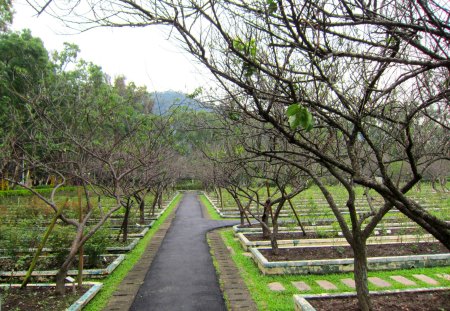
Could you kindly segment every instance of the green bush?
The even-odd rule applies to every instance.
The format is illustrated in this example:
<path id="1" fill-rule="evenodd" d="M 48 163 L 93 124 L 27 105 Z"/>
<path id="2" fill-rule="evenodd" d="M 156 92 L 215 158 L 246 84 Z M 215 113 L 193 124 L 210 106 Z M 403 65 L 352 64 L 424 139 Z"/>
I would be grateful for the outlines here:
<path id="1" fill-rule="evenodd" d="M 51 248 L 52 252 L 55 256 L 55 261 L 57 266 L 61 266 L 64 262 L 69 252 L 70 247 L 75 235 L 75 228 L 71 226 L 56 226 L 51 233 L 49 238 L 46 244 L 46 247 Z"/>
<path id="2" fill-rule="evenodd" d="M 23 196 L 27 196 L 32 195 L 34 194 L 29 190 L 25 189 L 18 189 L 16 190 L 8 190 L 0 191 L 0 197 Z M 53 188 L 54 187 L 49 187 L 41 188 L 35 187 L 35 191 L 41 194 L 47 194 L 52 192 Z M 75 186 L 65 186 L 67 187 L 62 187 L 58 189 L 58 193 L 61 193 L 62 191 L 67 192 L 73 191 L 77 189 L 77 187 Z"/>
<path id="3" fill-rule="evenodd" d="M 87 267 L 92 268 L 98 267 L 100 261 L 101 255 L 105 253 L 107 248 L 109 235 L 110 233 L 107 227 L 102 227 L 85 243 L 84 248 L 84 254 L 88 256 L 87 261 Z"/>
<path id="4" fill-rule="evenodd" d="M 33 220 L 27 220 L 23 219 L 22 221 L 6 224 L 0 224 L 0 248 L 4 250 L 4 254 L 11 257 L 16 258 L 22 249 L 35 248 L 39 243 L 41 236 L 42 231 L 37 230 L 36 226 L 33 224 Z"/>

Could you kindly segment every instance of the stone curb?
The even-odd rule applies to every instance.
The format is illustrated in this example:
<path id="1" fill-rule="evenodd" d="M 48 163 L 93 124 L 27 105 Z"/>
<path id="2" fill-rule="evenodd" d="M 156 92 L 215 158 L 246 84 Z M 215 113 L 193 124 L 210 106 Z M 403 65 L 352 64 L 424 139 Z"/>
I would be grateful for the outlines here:
<path id="1" fill-rule="evenodd" d="M 322 294 L 300 295 L 293 295 L 294 302 L 296 311 L 314 311 L 316 310 L 306 299 L 323 298 L 329 298 L 348 297 L 352 297 L 356 296 L 356 292 L 347 292 L 349 293 Z M 450 287 L 437 287 L 435 288 L 421 288 L 401 290 L 394 290 L 372 291 L 369 293 L 372 295 L 380 295 L 386 294 L 405 293 L 417 292 L 438 291 L 443 291 L 450 290 Z"/>
<path id="2" fill-rule="evenodd" d="M 122 262 L 125 258 L 124 254 L 105 254 L 99 256 L 115 257 L 117 258 L 106 267 L 102 269 L 83 269 L 83 275 L 92 278 L 98 278 L 105 277 L 112 273 Z M 23 277 L 27 274 L 27 271 L 0 271 L 0 277 L 14 278 L 18 278 Z M 58 270 L 34 270 L 31 275 L 34 276 L 55 276 L 58 272 Z M 67 273 L 68 276 L 74 276 L 78 275 L 78 270 L 71 269 Z"/>
<path id="3" fill-rule="evenodd" d="M 95 295 L 99 292 L 103 285 L 102 283 L 89 283 L 93 285 L 90 289 L 67 309 L 67 311 L 77 311 L 82 310 L 84 306 L 86 306 L 89 301 L 94 298 Z"/>
<path id="4" fill-rule="evenodd" d="M 259 248 L 249 248 L 252 255 L 260 270 L 264 274 L 275 274 L 279 275 L 298 274 L 323 274 L 347 272 L 353 271 L 353 258 L 339 259 L 308 260 L 290 261 L 279 261 L 269 262 L 261 253 Z M 450 264 L 450 254 L 444 254 L 414 255 L 407 256 L 371 257 L 367 258 L 368 268 L 374 271 L 379 270 L 392 270 L 403 269 L 413 267 L 423 267 L 446 266 Z"/>
<path id="5" fill-rule="evenodd" d="M 258 311 L 256 305 L 252 299 L 250 293 L 240 275 L 239 271 L 231 257 L 231 255 L 217 229 L 212 231 L 208 232 L 207 236 L 212 253 L 218 265 L 218 275 L 221 288 L 228 303 L 229 310 L 234 311 L 234 310 L 253 311 Z"/>
<path id="6" fill-rule="evenodd" d="M 89 290 L 80 297 L 71 305 L 65 311 L 78 311 L 82 309 L 99 291 L 103 285 L 102 283 L 88 281 L 90 282 L 83 282 L 83 286 L 90 286 Z M 57 284 L 51 283 L 32 283 L 27 285 L 27 287 L 53 287 Z M 21 286 L 21 284 L 0 284 L 0 287 L 13 287 L 17 288 Z M 65 283 L 66 289 L 73 286 Z M 0 311 L 1 309 L 1 303 L 0 305 Z"/>
<path id="7" fill-rule="evenodd" d="M 294 247 L 301 246 L 305 247 L 334 246 L 349 246 L 348 242 L 345 238 L 339 237 L 334 237 L 332 238 L 297 239 L 280 239 L 276 241 L 280 247 Z M 398 244 L 414 242 L 433 242 L 437 241 L 435 238 L 428 234 L 419 237 L 415 235 L 406 235 L 384 236 L 382 235 L 369 237 L 367 240 L 367 245 L 386 244 Z M 250 247 L 254 247 L 261 248 L 270 247 L 271 242 L 267 240 L 250 241 L 246 236 L 256 235 L 260 235 L 260 233 L 250 233 L 236 232 L 235 235 L 239 240 L 244 250 L 248 251 Z"/>
<path id="8" fill-rule="evenodd" d="M 176 211 L 179 206 L 179 202 L 174 209 L 164 222 L 155 233 L 150 242 L 147 246 L 142 256 L 136 265 L 129 271 L 127 275 L 122 281 L 112 296 L 107 305 L 103 310 L 111 310 L 109 311 L 118 310 L 122 311 L 125 310 L 129 310 L 137 294 L 140 287 L 144 282 L 146 274 L 150 267 L 152 262 L 155 257 L 162 242 L 176 214 Z"/>

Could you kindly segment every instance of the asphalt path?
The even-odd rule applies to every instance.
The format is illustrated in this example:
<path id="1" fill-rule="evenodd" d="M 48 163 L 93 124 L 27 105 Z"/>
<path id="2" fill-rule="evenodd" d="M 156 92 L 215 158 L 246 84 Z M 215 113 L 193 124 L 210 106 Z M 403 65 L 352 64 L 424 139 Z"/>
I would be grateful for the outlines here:
<path id="1" fill-rule="evenodd" d="M 206 233 L 212 229 L 236 224 L 236 221 L 219 221 L 206 219 L 203 214 L 203 210 L 195 192 L 187 192 L 183 196 L 173 221 L 145 278 L 144 283 L 140 288 L 130 310 L 156 310 L 160 311 L 169 310 L 215 311 L 226 310 L 224 301 L 213 264 L 206 238 Z"/>

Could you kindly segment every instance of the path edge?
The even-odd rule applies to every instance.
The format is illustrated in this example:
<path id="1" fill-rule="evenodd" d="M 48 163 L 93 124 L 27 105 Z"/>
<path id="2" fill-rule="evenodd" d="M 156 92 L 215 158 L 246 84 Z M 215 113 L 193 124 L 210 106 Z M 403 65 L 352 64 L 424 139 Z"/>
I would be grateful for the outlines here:
<path id="1" fill-rule="evenodd" d="M 182 197 L 175 207 L 154 234 L 141 257 L 134 267 L 129 271 L 127 275 L 122 281 L 111 297 L 106 307 L 101 310 L 105 311 L 121 311 L 130 309 L 141 286 L 144 282 L 145 277 L 166 235 L 173 221 L 176 216 L 176 212 L 182 200 Z M 181 192 L 180 196 L 184 196 Z"/>
<path id="2" fill-rule="evenodd" d="M 219 231 L 224 228 L 220 228 L 218 229 L 212 230 L 207 233 L 207 238 L 216 271 L 219 281 L 220 287 L 224 296 L 228 310 L 233 311 L 258 311 L 257 307 L 251 296 L 249 291 L 241 276 L 237 267 L 231 257 L 231 253 L 225 244 Z"/>

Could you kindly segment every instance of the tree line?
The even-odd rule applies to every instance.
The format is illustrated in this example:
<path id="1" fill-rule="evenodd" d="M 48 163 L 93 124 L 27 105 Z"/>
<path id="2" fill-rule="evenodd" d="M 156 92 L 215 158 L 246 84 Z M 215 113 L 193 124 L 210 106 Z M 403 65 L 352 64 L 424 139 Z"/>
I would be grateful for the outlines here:
<path id="1" fill-rule="evenodd" d="M 260 222 L 268 234 L 276 230 L 277 212 L 297 193 L 312 183 L 318 186 L 329 205 L 354 253 L 357 296 L 361 310 L 372 309 L 367 283 L 366 239 L 390 209 L 397 209 L 430 233 L 450 249 L 450 225 L 446 220 L 433 215 L 419 202 L 412 200 L 408 195 L 425 176 L 439 176 L 444 187 L 448 173 L 449 148 L 448 135 L 450 48 L 449 7 L 439 1 L 392 0 L 388 1 L 292 1 L 274 0 L 252 1 L 120 1 L 68 3 L 36 0 L 30 2 L 43 14 L 47 13 L 76 26 L 81 20 L 85 26 L 138 27 L 165 25 L 171 28 L 171 35 L 216 77 L 218 88 L 214 94 L 206 94 L 203 100 L 213 103 L 211 107 L 216 113 L 211 121 L 195 120 L 214 140 L 209 144 L 197 144 L 197 156 L 211 160 L 208 172 L 202 173 L 214 186 L 227 188 L 233 195 L 258 204 L 264 211 Z M 369 201 L 370 212 L 359 215 L 355 203 L 355 186 L 361 186 L 380 194 L 383 203 Z M 329 187 L 330 182 L 342 185 L 346 194 L 345 206 L 350 216 L 350 222 L 346 222 Z M 249 203 L 240 202 L 241 216 L 247 216 Z M 277 184 L 277 199 L 266 184 Z M 267 187 L 266 198 L 259 198 L 259 190 Z M 274 222 L 271 230 L 268 225 L 268 218 Z"/>

